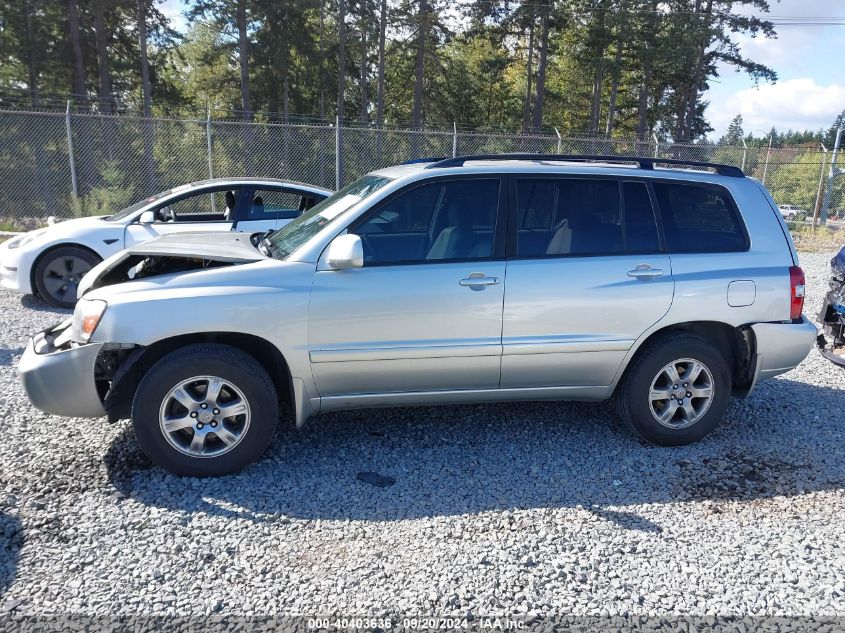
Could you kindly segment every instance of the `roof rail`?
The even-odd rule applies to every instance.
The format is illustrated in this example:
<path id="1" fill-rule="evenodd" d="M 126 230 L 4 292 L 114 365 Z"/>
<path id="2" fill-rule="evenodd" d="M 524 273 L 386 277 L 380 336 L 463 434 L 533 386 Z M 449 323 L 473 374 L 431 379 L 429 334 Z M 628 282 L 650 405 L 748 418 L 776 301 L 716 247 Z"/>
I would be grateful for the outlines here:
<path id="1" fill-rule="evenodd" d="M 400 164 L 407 165 L 425 163 L 437 162 L 441 162 L 447 159 L 443 157 L 430 157 L 426 158 L 420 158 L 407 160 Z"/>
<path id="2" fill-rule="evenodd" d="M 582 162 L 635 163 L 642 169 L 653 170 L 655 165 L 663 164 L 677 166 L 700 167 L 713 169 L 720 175 L 743 178 L 745 174 L 740 168 L 730 165 L 715 163 L 674 159 L 630 156 L 584 155 L 567 155 L 532 153 L 506 153 L 502 154 L 487 154 L 460 156 L 445 159 L 427 165 L 426 169 L 456 167 L 463 166 L 466 161 L 487 160 L 530 160 L 549 161 Z"/>

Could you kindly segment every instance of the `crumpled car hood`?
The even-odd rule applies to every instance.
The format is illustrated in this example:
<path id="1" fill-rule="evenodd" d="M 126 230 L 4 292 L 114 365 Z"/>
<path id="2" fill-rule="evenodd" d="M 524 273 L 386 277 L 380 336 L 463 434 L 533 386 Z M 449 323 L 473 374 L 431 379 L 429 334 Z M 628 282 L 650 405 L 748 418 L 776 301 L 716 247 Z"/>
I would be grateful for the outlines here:
<path id="1" fill-rule="evenodd" d="M 182 257 L 197 257 L 221 261 L 246 262 L 263 260 L 267 257 L 261 253 L 251 244 L 249 234 L 230 232 L 198 232 L 194 233 L 182 233 L 167 235 L 136 245 L 125 250 L 120 254 L 135 255 L 172 255 Z"/>
<path id="2" fill-rule="evenodd" d="M 190 269 L 196 269 L 214 265 L 234 265 L 254 262 L 269 259 L 252 245 L 248 233 L 195 232 L 167 235 L 134 246 L 113 255 L 91 269 L 80 282 L 78 289 L 78 296 L 82 296 L 92 288 L 133 279 L 131 276 L 123 279 L 116 279 L 103 283 L 107 277 L 116 273 L 122 268 L 132 268 L 144 260 L 154 261 L 160 264 L 169 260 L 174 262 L 195 263 Z M 170 272 L 183 272 L 185 269 L 183 264 L 168 271 L 148 273 L 148 276 Z"/>

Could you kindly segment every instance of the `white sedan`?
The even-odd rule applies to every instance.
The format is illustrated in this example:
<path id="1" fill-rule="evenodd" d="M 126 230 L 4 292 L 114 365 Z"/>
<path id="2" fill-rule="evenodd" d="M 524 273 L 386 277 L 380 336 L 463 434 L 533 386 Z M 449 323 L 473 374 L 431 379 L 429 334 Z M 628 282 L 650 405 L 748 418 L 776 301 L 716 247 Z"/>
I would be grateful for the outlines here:
<path id="1" fill-rule="evenodd" d="M 112 215 L 79 218 L 65 221 L 21 235 L 0 244 L 0 282 L 4 288 L 25 294 L 38 294 L 54 306 L 69 308 L 76 303 L 78 282 L 91 268 L 107 257 L 124 249 L 165 234 L 199 231 L 235 231 L 252 233 L 278 229 L 331 194 L 330 190 L 311 185 L 273 179 L 241 178 L 220 178 L 186 184 L 144 199 Z"/>

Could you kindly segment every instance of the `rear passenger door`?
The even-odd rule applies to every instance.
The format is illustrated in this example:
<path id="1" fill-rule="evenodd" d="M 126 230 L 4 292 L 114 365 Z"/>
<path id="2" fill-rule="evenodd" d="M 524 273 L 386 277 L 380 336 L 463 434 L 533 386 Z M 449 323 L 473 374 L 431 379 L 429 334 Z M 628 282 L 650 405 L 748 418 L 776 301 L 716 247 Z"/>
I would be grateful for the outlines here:
<path id="1" fill-rule="evenodd" d="M 674 285 L 670 265 L 658 228 L 650 190 L 644 181 L 603 178 L 536 177 L 530 176 L 512 178 L 506 289 L 503 322 L 501 388 L 561 386 L 585 387 L 609 385 L 627 352 L 639 336 L 666 314 L 672 302 Z"/>

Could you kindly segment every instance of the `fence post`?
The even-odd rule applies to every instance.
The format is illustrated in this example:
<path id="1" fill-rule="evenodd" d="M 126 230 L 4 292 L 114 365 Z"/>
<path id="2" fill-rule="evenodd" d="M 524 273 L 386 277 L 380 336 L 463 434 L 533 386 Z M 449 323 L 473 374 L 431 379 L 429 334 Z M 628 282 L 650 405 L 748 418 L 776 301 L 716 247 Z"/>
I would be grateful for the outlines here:
<path id="1" fill-rule="evenodd" d="M 744 138 L 742 138 L 743 149 L 742 170 L 744 173 L 746 166 L 747 155 L 748 149 L 747 144 Z"/>
<path id="2" fill-rule="evenodd" d="M 340 190 L 342 187 L 343 178 L 342 177 L 343 164 L 341 150 L 342 145 L 341 136 L 340 120 L 339 116 L 336 116 L 336 129 L 335 140 L 336 162 L 336 190 Z"/>
<path id="3" fill-rule="evenodd" d="M 69 99 L 67 102 L 65 122 L 66 122 L 66 128 L 68 152 L 72 190 L 72 200 L 75 212 L 79 210 L 78 184 L 75 164 L 75 160 L 72 137 L 71 120 L 71 102 Z"/>
<path id="4" fill-rule="evenodd" d="M 816 199 L 814 207 L 813 220 L 812 225 L 815 230 L 818 223 L 822 200 L 821 199 L 823 188 L 827 154 L 828 150 L 823 143 L 820 143 L 821 149 L 823 150 L 819 182 Z"/>
<path id="5" fill-rule="evenodd" d="M 767 151 L 766 160 L 764 168 L 764 172 L 762 180 L 762 184 L 765 185 L 766 183 L 767 175 L 769 164 L 771 149 L 772 147 L 773 133 L 774 132 L 770 133 L 770 138 Z"/>
<path id="6" fill-rule="evenodd" d="M 213 155 L 211 131 L 211 125 L 210 108 L 207 109 L 206 130 L 207 149 L 208 167 L 209 179 L 213 179 Z M 215 196 L 212 194 L 211 199 L 212 213 L 216 213 L 215 202 Z"/>
<path id="7" fill-rule="evenodd" d="M 835 142 L 831 158 L 830 170 L 819 222 L 824 226 L 827 221 L 834 183 L 834 179 L 839 175 L 837 167 L 837 157 L 840 146 L 842 131 L 841 126 L 837 131 Z"/>
<path id="8" fill-rule="evenodd" d="M 561 143 L 562 139 L 559 130 L 555 127 L 554 129 L 556 133 L 557 137 L 557 145 L 556 152 L 559 156 L 561 153 Z"/>
<path id="9" fill-rule="evenodd" d="M 453 122 L 453 138 L 452 157 L 456 157 L 457 155 L 457 131 L 456 122 Z"/>
<path id="10" fill-rule="evenodd" d="M 652 136 L 652 137 L 655 143 L 655 147 L 654 158 L 659 158 L 659 140 L 655 133 L 653 131 Z"/>

